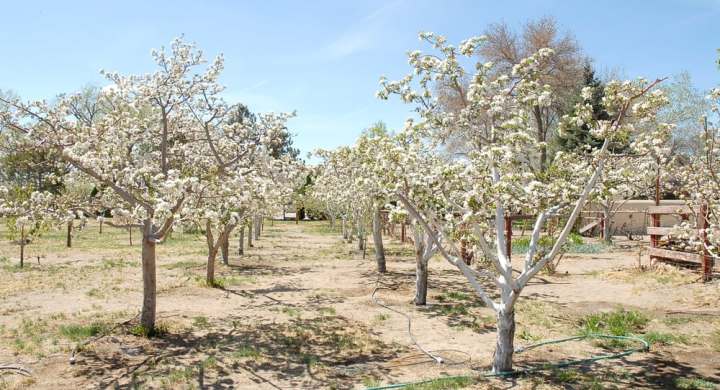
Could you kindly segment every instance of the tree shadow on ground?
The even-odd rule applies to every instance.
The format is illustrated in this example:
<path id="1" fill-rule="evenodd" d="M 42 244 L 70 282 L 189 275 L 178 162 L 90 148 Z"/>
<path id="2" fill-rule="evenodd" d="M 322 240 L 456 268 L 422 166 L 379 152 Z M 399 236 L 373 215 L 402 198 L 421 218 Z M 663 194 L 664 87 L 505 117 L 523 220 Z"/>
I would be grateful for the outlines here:
<path id="1" fill-rule="evenodd" d="M 254 383 L 273 387 L 350 388 L 367 376 L 388 376 L 389 370 L 382 365 L 406 351 L 405 347 L 383 343 L 363 325 L 335 315 L 325 315 L 312 318 L 292 318 L 285 322 L 256 322 L 247 318 L 231 317 L 205 328 L 166 334 L 160 338 L 147 339 L 121 334 L 104 339 L 102 344 L 83 352 L 73 370 L 73 374 L 95 380 L 98 388 L 124 388 L 165 386 L 171 388 L 181 387 L 186 384 L 203 384 L 203 388 L 226 389 Z"/>
<path id="2" fill-rule="evenodd" d="M 682 381 L 701 380 L 705 386 L 718 386 L 718 374 L 713 377 L 705 377 L 699 374 L 694 366 L 674 360 L 671 356 L 655 352 L 649 352 L 618 359 L 542 371 L 533 373 L 528 377 L 522 376 L 506 381 L 514 386 L 517 382 L 529 380 L 536 385 L 530 388 L 543 387 L 549 384 L 568 389 L 585 388 L 623 388 L 632 389 L 636 388 L 651 389 L 700 388 L 707 387 L 681 387 Z M 535 359 L 523 360 L 522 367 L 541 367 L 548 364 L 549 357 L 543 356 Z M 583 358 L 579 356 L 565 356 L 564 359 Z"/>

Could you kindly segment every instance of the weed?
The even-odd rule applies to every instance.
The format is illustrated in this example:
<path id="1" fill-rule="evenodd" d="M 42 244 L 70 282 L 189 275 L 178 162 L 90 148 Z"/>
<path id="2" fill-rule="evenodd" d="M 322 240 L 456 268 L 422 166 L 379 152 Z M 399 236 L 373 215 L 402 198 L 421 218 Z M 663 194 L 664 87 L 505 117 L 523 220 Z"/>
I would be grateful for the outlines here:
<path id="1" fill-rule="evenodd" d="M 675 384 L 676 388 L 681 389 L 692 390 L 711 389 L 715 389 L 717 385 L 714 383 L 703 379 L 697 378 L 686 378 L 680 377 L 675 379 Z"/>
<path id="2" fill-rule="evenodd" d="M 669 333 L 665 333 L 653 331 L 644 334 L 642 338 L 652 345 L 658 344 L 661 345 L 669 345 L 677 343 L 684 344 L 688 344 L 688 338 L 683 335 L 677 335 Z"/>
<path id="3" fill-rule="evenodd" d="M 332 307 L 320 307 L 318 310 L 319 313 L 324 316 L 331 316 L 336 315 L 336 310 Z"/>
<path id="4" fill-rule="evenodd" d="M 650 320 L 640 312 L 632 310 L 628 311 L 621 309 L 611 312 L 606 312 L 591 314 L 582 319 L 580 324 L 581 330 L 581 334 L 587 335 L 591 334 L 606 333 L 617 336 L 627 336 L 642 329 Z"/>
<path id="5" fill-rule="evenodd" d="M 140 337 L 150 338 L 157 337 L 162 337 L 168 334 L 169 330 L 167 325 L 162 323 L 157 323 L 153 329 L 148 329 L 144 326 L 140 324 L 135 325 L 130 328 L 129 333 L 135 336 Z"/>
<path id="6" fill-rule="evenodd" d="M 587 316 L 580 321 L 580 332 L 582 335 L 603 334 L 607 334 L 615 336 L 627 336 L 640 331 L 649 321 L 648 317 L 637 311 L 628 311 L 622 309 L 611 312 L 596 313 Z M 626 344 L 623 340 L 605 339 L 596 342 L 599 345 L 606 348 L 616 348 L 625 346 Z"/>
<path id="7" fill-rule="evenodd" d="M 281 310 L 281 312 L 291 317 L 299 317 L 301 313 L 302 312 L 298 309 L 290 307 L 283 307 Z"/>
<path id="8" fill-rule="evenodd" d="M 445 378 L 440 378 L 427 381 L 422 383 L 414 384 L 404 387 L 407 390 L 442 390 L 461 389 L 470 386 L 474 381 L 468 377 L 447 377 Z"/>
<path id="9" fill-rule="evenodd" d="M 257 359 L 261 357 L 261 353 L 252 347 L 251 346 L 243 345 L 233 352 L 231 356 L 237 360 L 245 358 Z"/>
<path id="10" fill-rule="evenodd" d="M 74 342 L 79 342 L 84 340 L 107 332 L 108 330 L 107 325 L 100 323 L 93 323 L 88 325 L 78 325 L 74 324 L 66 325 L 61 325 L 59 328 L 59 334 L 64 337 Z"/>
<path id="11" fill-rule="evenodd" d="M 193 326 L 201 329 L 205 329 L 210 327 L 210 324 L 208 318 L 204 316 L 197 316 L 193 318 Z"/>

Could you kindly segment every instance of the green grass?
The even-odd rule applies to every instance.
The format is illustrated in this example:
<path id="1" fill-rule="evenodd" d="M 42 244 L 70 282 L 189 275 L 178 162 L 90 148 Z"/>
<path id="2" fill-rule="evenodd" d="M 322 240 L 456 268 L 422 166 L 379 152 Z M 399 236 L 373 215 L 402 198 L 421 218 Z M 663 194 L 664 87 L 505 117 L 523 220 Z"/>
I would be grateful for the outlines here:
<path id="1" fill-rule="evenodd" d="M 210 324 L 208 318 L 204 316 L 197 316 L 193 318 L 193 322 L 192 325 L 197 328 L 204 329 L 209 328 Z"/>
<path id="2" fill-rule="evenodd" d="M 249 358 L 254 360 L 259 358 L 262 356 L 260 352 L 252 347 L 247 345 L 242 345 L 232 352 L 231 357 L 237 360 L 245 358 Z"/>
<path id="3" fill-rule="evenodd" d="M 580 323 L 581 334 L 586 335 L 603 333 L 618 336 L 626 336 L 639 331 L 650 321 L 644 314 L 637 311 L 620 309 L 612 312 L 604 312 L 591 314 L 582 319 Z"/>
<path id="4" fill-rule="evenodd" d="M 440 378 L 431 380 L 424 383 L 414 384 L 404 387 L 405 390 L 444 390 L 461 389 L 470 386 L 474 382 L 472 378 L 466 377 L 448 377 L 446 378 Z"/>
<path id="5" fill-rule="evenodd" d="M 156 337 L 161 338 L 169 333 L 169 329 L 167 324 L 161 323 L 156 323 L 154 329 L 148 329 L 140 324 L 135 325 L 130 328 L 129 333 L 137 337 L 152 338 Z"/>
<path id="6" fill-rule="evenodd" d="M 649 321 L 648 317 L 637 311 L 620 309 L 615 311 L 590 314 L 581 320 L 579 326 L 581 335 L 606 334 L 616 336 L 628 336 L 638 333 L 646 326 Z M 627 343 L 622 340 L 618 340 L 608 339 L 595 342 L 599 345 L 606 348 L 613 348 L 624 347 Z"/>
<path id="7" fill-rule="evenodd" d="M 708 381 L 703 379 L 697 378 L 675 378 L 675 385 L 677 389 L 692 390 L 713 389 L 717 389 L 717 384 Z"/>
<path id="8" fill-rule="evenodd" d="M 661 345 L 684 344 L 688 344 L 689 342 L 688 337 L 684 335 L 676 335 L 671 333 L 667 333 L 652 331 L 644 334 L 642 338 L 652 345 Z"/>
<path id="9" fill-rule="evenodd" d="M 104 333 L 108 331 L 107 325 L 100 323 L 94 323 L 87 325 L 78 325 L 74 324 L 66 325 L 61 325 L 58 330 L 60 335 L 74 342 L 79 342 L 84 340 Z"/>

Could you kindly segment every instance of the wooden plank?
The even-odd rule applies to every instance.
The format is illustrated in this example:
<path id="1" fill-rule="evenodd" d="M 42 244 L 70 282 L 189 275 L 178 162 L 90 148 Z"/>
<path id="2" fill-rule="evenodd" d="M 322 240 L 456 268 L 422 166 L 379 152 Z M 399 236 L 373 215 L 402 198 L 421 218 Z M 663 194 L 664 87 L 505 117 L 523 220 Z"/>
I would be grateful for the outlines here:
<path id="1" fill-rule="evenodd" d="M 648 252 L 651 257 L 657 257 L 676 260 L 684 261 L 689 262 L 700 263 L 702 259 L 701 255 L 694 253 L 689 253 L 670 250 L 663 249 L 659 248 L 649 248 L 649 252 Z"/>
<path id="2" fill-rule="evenodd" d="M 650 214 L 695 214 L 692 208 L 688 206 L 682 205 L 672 205 L 668 206 L 649 206 L 646 211 Z"/>
<path id="3" fill-rule="evenodd" d="M 650 235 L 655 235 L 664 236 L 672 234 L 676 229 L 672 227 L 658 227 L 648 226 L 647 229 L 647 234 Z"/>
<path id="4" fill-rule="evenodd" d="M 601 219 L 598 219 L 582 227 L 578 230 L 579 234 L 582 234 L 590 230 L 596 226 L 601 222 Z"/>

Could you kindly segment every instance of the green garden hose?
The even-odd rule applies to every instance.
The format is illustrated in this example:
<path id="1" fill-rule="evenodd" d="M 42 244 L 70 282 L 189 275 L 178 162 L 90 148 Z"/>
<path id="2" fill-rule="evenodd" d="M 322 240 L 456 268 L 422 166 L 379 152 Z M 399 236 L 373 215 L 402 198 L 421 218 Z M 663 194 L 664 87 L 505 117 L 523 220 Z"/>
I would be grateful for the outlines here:
<path id="1" fill-rule="evenodd" d="M 641 347 L 630 348 L 614 354 L 592 356 L 586 359 L 570 360 L 566 360 L 553 363 L 549 363 L 538 367 L 534 367 L 512 371 L 500 372 L 495 373 L 491 372 L 478 375 L 471 375 L 449 376 L 442 377 L 413 382 L 386 385 L 366 388 L 366 390 L 378 390 L 403 388 L 412 385 L 420 385 L 438 380 L 473 379 L 483 377 L 487 378 L 492 377 L 508 377 L 565 367 L 584 364 L 602 360 L 615 359 L 629 355 L 636 352 L 646 351 L 650 349 L 650 344 L 645 340 L 641 338 L 633 336 L 620 336 L 600 334 L 585 335 L 545 341 L 516 349 L 514 353 L 521 353 L 525 351 L 547 345 L 579 340 L 590 339 L 607 339 L 632 341 L 640 343 Z"/>

